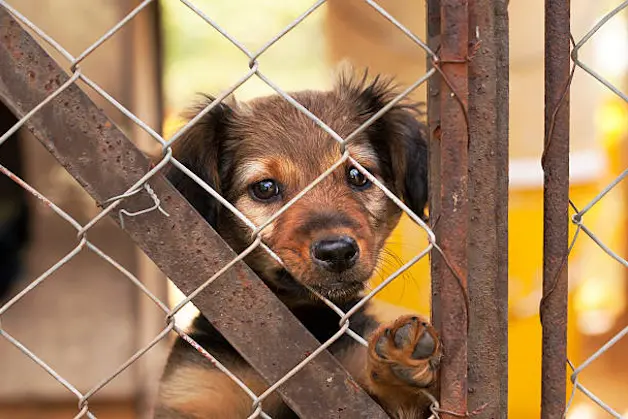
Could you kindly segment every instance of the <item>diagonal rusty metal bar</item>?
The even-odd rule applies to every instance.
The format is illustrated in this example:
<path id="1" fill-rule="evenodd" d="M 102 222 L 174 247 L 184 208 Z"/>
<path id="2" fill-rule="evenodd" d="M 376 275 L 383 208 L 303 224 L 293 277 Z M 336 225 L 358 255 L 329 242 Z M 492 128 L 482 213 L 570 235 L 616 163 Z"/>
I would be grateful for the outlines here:
<path id="1" fill-rule="evenodd" d="M 26 126 L 98 203 L 124 192 L 150 170 L 150 162 L 76 85 L 71 85 L 29 119 Z M 277 381 L 320 345 L 304 327 L 245 264 L 239 263 L 199 294 L 193 301 L 200 310 L 269 384 Z M 236 256 L 218 235 L 161 174 L 157 173 L 148 182 L 171 217 L 165 218 L 158 210 L 125 220 L 125 229 L 137 244 L 184 293 L 189 294 Z M 22 117 L 69 79 L 64 71 L 10 15 L 5 9 L 0 8 L 0 98 L 18 117 Z M 302 418 L 386 418 L 385 413 L 357 384 L 329 352 L 323 352 L 278 390 L 285 401 Z M 120 206 L 131 212 L 150 207 L 154 203 L 145 193 L 138 193 L 126 199 Z"/>

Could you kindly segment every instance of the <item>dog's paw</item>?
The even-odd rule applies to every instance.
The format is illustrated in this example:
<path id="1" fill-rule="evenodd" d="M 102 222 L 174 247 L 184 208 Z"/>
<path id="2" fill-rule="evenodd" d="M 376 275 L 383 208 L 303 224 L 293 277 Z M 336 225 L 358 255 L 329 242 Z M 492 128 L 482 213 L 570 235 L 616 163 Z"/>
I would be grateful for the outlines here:
<path id="1" fill-rule="evenodd" d="M 403 386 L 417 388 L 427 388 L 435 382 L 441 355 L 441 346 L 435 329 L 428 323 L 419 317 L 415 316 L 402 316 L 392 323 L 380 326 L 370 337 L 369 342 L 368 372 L 374 384 L 398 387 Z"/>

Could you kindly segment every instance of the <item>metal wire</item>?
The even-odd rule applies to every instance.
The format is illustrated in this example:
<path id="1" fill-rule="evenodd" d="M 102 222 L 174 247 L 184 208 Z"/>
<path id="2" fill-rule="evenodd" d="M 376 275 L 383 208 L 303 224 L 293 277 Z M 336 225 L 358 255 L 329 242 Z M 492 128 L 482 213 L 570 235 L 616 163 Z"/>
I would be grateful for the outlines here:
<path id="1" fill-rule="evenodd" d="M 43 101 L 24 116 L 8 131 L 0 136 L 0 145 L 6 141 L 35 114 L 79 79 L 162 146 L 162 159 L 134 184 L 102 203 L 105 207 L 83 226 L 30 185 L 0 165 L 0 171 L 41 201 L 77 231 L 77 245 L 68 253 L 15 296 L 0 307 L 0 319 L 13 305 L 81 252 L 88 249 L 117 270 L 163 311 L 167 326 L 119 367 L 85 393 L 81 393 L 44 361 L 2 328 L 0 322 L 0 335 L 10 342 L 77 397 L 78 403 L 76 418 L 85 417 L 96 418 L 89 408 L 89 400 L 170 333 L 176 333 L 232 380 L 251 398 L 251 417 L 271 418 L 263 409 L 264 400 L 334 342 L 346 334 L 365 346 L 367 340 L 350 329 L 351 316 L 383 289 L 433 249 L 436 241 L 434 234 L 422 219 L 354 159 L 344 146 L 346 142 L 365 130 L 389 110 L 435 74 L 436 70 L 432 69 L 420 77 L 386 106 L 344 139 L 323 121 L 299 103 L 261 71 L 258 59 L 287 34 L 327 2 L 319 0 L 253 53 L 211 17 L 211 11 L 205 12 L 189 0 L 179 0 L 188 8 L 239 49 L 248 59 L 248 68 L 243 68 L 242 77 L 209 104 L 169 139 L 164 138 L 80 70 L 80 64 L 89 57 L 150 5 L 155 0 L 145 0 L 124 17 L 75 58 L 59 43 L 4 0 L 0 0 L 0 6 L 5 7 L 19 22 L 32 30 L 40 39 L 53 47 L 67 60 L 71 77 Z M 329 300 L 311 290 L 340 317 L 338 331 L 258 396 L 176 324 L 175 315 L 204 289 L 257 248 L 261 247 L 282 264 L 281 259 L 262 238 L 261 232 L 345 162 L 350 162 L 380 189 L 425 232 L 430 244 L 359 301 L 346 313 Z M 257 77 L 293 106 L 313 121 L 327 134 L 342 146 L 338 160 L 261 225 L 257 226 L 215 190 L 193 173 L 172 155 L 172 145 L 191 127 L 252 77 Z M 136 277 L 88 239 L 88 232 L 103 218 L 117 208 L 124 207 L 124 200 L 139 193 L 147 193 L 155 203 L 151 207 L 137 211 L 119 210 L 121 228 L 125 228 L 123 217 L 140 217 L 150 211 L 161 211 L 164 216 L 169 216 L 161 207 L 159 198 L 148 184 L 169 162 L 198 184 L 251 229 L 251 244 L 172 309 L 152 292 Z M 401 31 L 433 60 L 438 58 L 424 42 L 374 1 L 366 0 L 367 4 L 389 21 L 391 25 Z M 438 417 L 438 402 L 430 396 L 433 403 L 432 407 L 433 417 Z"/>
<path id="2" fill-rule="evenodd" d="M 594 403 L 614 418 L 622 418 L 621 414 L 602 399 L 584 386 L 580 381 L 582 373 L 590 366 L 592 362 L 604 355 L 611 347 L 628 335 L 628 324 L 585 360 L 577 367 L 569 360 L 568 365 L 572 370 L 570 377 L 573 386 L 571 396 L 567 404 L 565 415 L 566 417 L 577 390 L 583 394 Z M 602 241 L 585 223 L 586 214 L 606 197 L 608 193 L 619 185 L 628 175 L 628 169 L 625 170 L 600 191 L 593 199 L 579 210 L 571 203 L 576 212 L 572 217 L 572 223 L 577 226 L 576 234 L 581 230 L 605 253 L 611 258 L 625 267 L 628 267 L 628 263 L 625 258 L 621 256 Z M 628 7 L 628 1 L 624 1 L 607 13 L 574 45 L 570 56 L 575 66 L 591 76 L 609 91 L 621 98 L 624 102 L 628 103 L 628 96 L 582 61 L 579 57 L 579 50 L 589 42 L 597 31 L 610 21 L 613 17 Z M 576 241 L 576 235 L 568 251 L 570 252 Z"/>
<path id="3" fill-rule="evenodd" d="M 102 204 L 107 206 L 83 226 L 30 185 L 1 165 L 0 171 L 29 193 L 33 195 L 77 231 L 77 245 L 12 298 L 0 307 L 0 318 L 19 301 L 77 255 L 86 250 L 94 253 L 124 276 L 156 305 L 164 314 L 166 325 L 150 342 L 141 348 L 119 367 L 85 393 L 81 393 L 39 356 L 35 354 L 0 325 L 0 335 L 50 375 L 61 385 L 76 396 L 78 402 L 76 418 L 96 416 L 89 410 L 89 400 L 170 333 L 175 332 L 238 385 L 251 399 L 251 417 L 271 418 L 263 409 L 264 400 L 301 370 L 313 359 L 345 334 L 363 345 L 367 344 L 366 338 L 351 330 L 351 317 L 378 293 L 431 251 L 441 251 L 434 234 L 422 219 L 354 159 L 345 144 L 368 128 L 379 118 L 435 74 L 438 70 L 434 67 L 420 77 L 387 105 L 344 138 L 337 133 L 324 121 L 303 106 L 263 72 L 258 60 L 286 35 L 319 9 L 327 0 L 318 0 L 255 51 L 251 51 L 212 17 L 211 11 L 203 11 L 190 0 L 180 0 L 183 4 L 241 51 L 248 59 L 248 68 L 242 68 L 242 76 L 180 129 L 169 139 L 164 138 L 99 85 L 80 71 L 80 65 L 155 0 L 145 0 L 124 17 L 76 57 L 7 2 L 0 0 L 0 5 L 8 9 L 14 17 L 67 59 L 70 78 L 30 111 L 0 137 L 1 146 L 38 112 L 78 80 L 82 80 L 89 87 L 162 146 L 163 155 L 160 161 L 135 183 Z M 262 248 L 280 263 L 281 259 L 263 239 L 262 232 L 338 168 L 347 162 L 351 163 L 403 211 L 426 234 L 428 245 L 345 312 L 332 302 L 315 291 L 310 290 L 338 315 L 338 332 L 295 365 L 280 379 L 271 384 L 266 391 L 257 395 L 231 371 L 219 362 L 176 324 L 175 315 L 198 294 L 257 248 Z M 258 226 L 172 155 L 172 146 L 193 126 L 247 81 L 256 76 L 295 108 L 313 121 L 321 130 L 339 143 L 341 148 L 337 161 L 263 223 Z M 168 164 L 174 165 L 245 224 L 251 230 L 251 244 L 172 309 L 151 292 L 140 280 L 89 240 L 88 233 L 101 219 L 117 209 L 124 229 L 123 217 L 140 217 L 150 211 L 161 211 L 164 216 L 169 216 L 160 206 L 160 199 L 152 190 L 148 182 Z M 580 59 L 579 52 L 609 20 L 628 7 L 628 1 L 624 1 L 601 18 L 573 47 L 571 54 L 574 64 L 619 98 L 628 103 L 627 95 Z M 628 170 L 624 170 L 592 200 L 573 215 L 572 220 L 577 227 L 577 233 L 581 230 L 606 254 L 624 267 L 628 267 L 626 259 L 608 246 L 586 223 L 586 214 L 603 200 L 605 196 L 626 178 Z M 580 382 L 582 372 L 628 334 L 627 325 L 578 366 L 571 365 L 573 392 L 579 391 L 615 418 L 622 417 L 617 411 Z M 409 39 L 435 63 L 439 60 L 437 54 L 375 1 L 364 0 L 369 6 Z M 139 193 L 147 193 L 155 204 L 143 210 L 129 211 L 123 208 L 126 199 Z M 439 403 L 432 397 L 432 417 L 438 417 Z M 576 235 L 569 250 L 579 237 Z"/>

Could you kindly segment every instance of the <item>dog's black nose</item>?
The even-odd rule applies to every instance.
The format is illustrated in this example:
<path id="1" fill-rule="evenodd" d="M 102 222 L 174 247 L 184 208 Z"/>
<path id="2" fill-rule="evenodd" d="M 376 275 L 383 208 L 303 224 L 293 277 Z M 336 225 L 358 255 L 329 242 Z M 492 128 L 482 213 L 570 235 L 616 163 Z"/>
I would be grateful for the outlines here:
<path id="1" fill-rule="evenodd" d="M 327 270 L 334 272 L 342 272 L 352 267 L 358 259 L 359 248 L 356 242 L 353 238 L 346 236 L 341 236 L 332 238 L 320 240 L 313 243 L 311 247 L 311 252 L 314 262 Z"/>

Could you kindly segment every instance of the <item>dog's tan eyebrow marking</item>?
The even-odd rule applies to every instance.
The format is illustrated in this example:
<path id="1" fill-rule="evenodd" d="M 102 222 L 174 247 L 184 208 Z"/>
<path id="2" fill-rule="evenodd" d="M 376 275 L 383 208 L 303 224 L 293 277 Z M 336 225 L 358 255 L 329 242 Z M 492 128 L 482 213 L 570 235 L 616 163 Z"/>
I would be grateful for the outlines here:
<path id="1" fill-rule="evenodd" d="M 267 178 L 273 178 L 272 161 L 265 159 L 245 159 L 236 166 L 233 180 L 235 189 L 245 187 L 251 183 L 263 180 Z"/>
<path id="2" fill-rule="evenodd" d="M 378 160 L 374 150 L 369 146 L 361 144 L 348 144 L 349 153 L 355 160 L 363 166 L 368 169 L 376 169 Z"/>
<path id="3" fill-rule="evenodd" d="M 247 184 L 267 178 L 275 179 L 283 183 L 295 183 L 295 179 L 302 175 L 302 170 L 299 166 L 289 159 L 280 157 L 270 157 L 255 159 L 243 159 L 238 165 L 235 172 L 235 182 L 238 184 Z"/>

